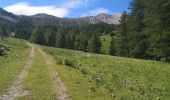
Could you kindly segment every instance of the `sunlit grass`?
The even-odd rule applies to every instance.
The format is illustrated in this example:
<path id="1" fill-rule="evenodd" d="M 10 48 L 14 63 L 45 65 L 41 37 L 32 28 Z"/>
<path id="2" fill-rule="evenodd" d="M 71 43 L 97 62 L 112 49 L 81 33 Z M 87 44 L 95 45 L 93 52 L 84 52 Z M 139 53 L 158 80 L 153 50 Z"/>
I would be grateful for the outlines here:
<path id="1" fill-rule="evenodd" d="M 17 39 L 13 39 L 7 38 L 9 39 L 2 40 L 4 41 L 0 40 L 0 44 L 5 45 L 8 49 L 9 47 L 9 51 L 5 51 L 7 52 L 7 55 L 3 57 L 0 57 L 0 95 L 3 95 L 6 91 L 7 93 L 7 90 L 13 82 L 17 77 L 22 69 L 23 69 L 24 65 L 25 65 L 28 54 L 28 50 L 29 50 L 25 42 L 22 41 Z"/>
<path id="2" fill-rule="evenodd" d="M 91 54 L 77 51 L 53 48 L 43 47 L 45 51 L 53 55 L 56 59 L 56 63 L 61 64 L 57 68 L 59 71 L 62 78 L 67 85 L 69 92 L 74 100 L 109 100 L 113 99 L 118 100 L 144 100 L 148 99 L 153 100 L 159 99 L 168 100 L 170 97 L 170 65 L 169 63 L 152 61 L 148 60 L 128 59 L 130 58 L 117 57 L 102 55 Z"/>

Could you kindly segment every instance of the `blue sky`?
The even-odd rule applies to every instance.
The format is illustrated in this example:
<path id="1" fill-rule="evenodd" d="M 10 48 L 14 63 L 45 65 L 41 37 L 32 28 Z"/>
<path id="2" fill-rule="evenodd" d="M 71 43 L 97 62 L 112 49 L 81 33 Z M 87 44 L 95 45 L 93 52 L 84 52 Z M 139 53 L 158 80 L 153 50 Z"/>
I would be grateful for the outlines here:
<path id="1" fill-rule="evenodd" d="M 59 17 L 67 17 L 71 18 L 87 16 L 91 16 L 96 15 L 102 13 L 115 14 L 123 12 L 124 10 L 128 11 L 129 4 L 131 0 L 0 0 L 0 7 L 1 7 L 10 12 L 12 12 L 18 15 L 33 15 L 37 13 L 45 13 Z"/>

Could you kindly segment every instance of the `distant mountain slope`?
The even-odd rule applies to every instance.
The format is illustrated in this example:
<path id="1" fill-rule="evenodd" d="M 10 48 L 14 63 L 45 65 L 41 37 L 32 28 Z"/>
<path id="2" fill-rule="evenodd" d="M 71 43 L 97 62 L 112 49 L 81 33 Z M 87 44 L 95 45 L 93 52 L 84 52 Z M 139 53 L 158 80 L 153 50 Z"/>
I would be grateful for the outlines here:
<path id="1" fill-rule="evenodd" d="M 100 22 L 104 22 L 110 24 L 115 24 L 115 25 L 119 24 L 119 22 L 121 14 L 113 15 L 104 14 L 100 14 L 96 16 L 91 16 L 76 18 L 61 18 L 46 14 L 37 14 L 32 16 L 18 15 L 18 16 L 12 13 L 8 12 L 1 8 L 0 9 L 0 17 L 4 19 L 5 20 L 6 20 L 17 23 L 17 22 L 24 23 L 28 23 L 34 25 L 43 25 L 41 26 L 49 25 L 66 26 L 80 25 L 89 24 L 95 24 Z"/>
<path id="2" fill-rule="evenodd" d="M 8 12 L 1 8 L 0 9 L 0 17 L 9 21 L 14 22 L 18 22 L 19 20 L 17 16 L 12 13 Z"/>
<path id="3" fill-rule="evenodd" d="M 77 25 L 88 24 L 88 22 L 86 21 L 74 18 L 61 18 L 50 15 L 44 14 L 37 14 L 29 17 L 32 19 L 34 25 L 50 25 L 65 26 L 70 26 Z"/>
<path id="4" fill-rule="evenodd" d="M 108 24 L 115 24 L 115 25 L 119 24 L 119 19 L 120 21 L 121 14 L 113 15 L 104 14 L 100 14 L 96 16 L 91 16 L 76 18 L 61 18 L 45 14 L 38 14 L 31 16 L 33 19 L 34 23 L 39 24 L 41 24 L 45 25 L 43 24 L 54 25 L 62 25 L 60 26 L 64 25 L 62 26 L 67 25 L 73 25 L 77 24 L 75 25 L 90 24 L 95 24 L 100 22 L 104 22 Z"/>

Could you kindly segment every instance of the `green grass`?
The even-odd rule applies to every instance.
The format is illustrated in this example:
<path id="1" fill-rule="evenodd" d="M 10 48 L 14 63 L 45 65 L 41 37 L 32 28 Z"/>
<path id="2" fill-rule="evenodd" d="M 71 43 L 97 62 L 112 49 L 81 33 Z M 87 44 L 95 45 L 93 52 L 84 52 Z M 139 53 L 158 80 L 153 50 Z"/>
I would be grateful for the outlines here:
<path id="1" fill-rule="evenodd" d="M 103 55 L 99 55 L 86 53 L 77 51 L 53 48 L 43 47 L 44 50 L 53 55 L 56 60 L 56 64 L 57 63 L 61 65 L 55 68 L 58 70 L 62 78 L 67 86 L 69 92 L 73 100 L 113 100 L 111 99 L 118 100 L 168 100 L 170 97 L 170 63 L 152 61 L 148 60 L 142 60 L 134 59 L 119 57 L 115 57 Z"/>
<path id="2" fill-rule="evenodd" d="M 54 92 L 52 87 L 52 83 L 49 75 L 48 66 L 47 67 L 46 62 L 41 53 L 36 49 L 35 52 L 34 62 L 31 68 L 30 69 L 28 74 L 24 80 L 23 86 L 25 91 L 26 90 L 29 91 L 29 94 L 26 96 L 19 98 L 21 100 L 55 100 L 55 96 L 56 96 Z"/>
<path id="3" fill-rule="evenodd" d="M 169 63 L 146 60 L 130 59 L 131 58 L 116 57 L 104 55 L 99 55 L 82 52 L 78 51 L 62 49 L 52 48 L 46 47 L 42 47 L 43 49 L 54 57 L 57 66 L 50 68 L 46 64 L 45 60 L 38 50 L 36 48 L 34 62 L 27 75 L 23 82 L 24 89 L 29 90 L 29 95 L 19 98 L 21 100 L 54 100 L 56 96 L 52 87 L 52 81 L 50 75 L 51 70 L 57 70 L 60 74 L 61 78 L 64 82 L 67 88 L 67 92 L 68 92 L 72 100 L 169 100 L 170 96 L 170 65 Z M 23 68 L 26 63 L 26 59 L 28 58 L 28 47 L 23 40 L 13 39 L 8 39 L 0 42 L 0 44 L 4 45 L 10 49 L 7 52 L 7 56 L 3 57 L 0 57 L 0 95 L 3 95 L 7 90 Z"/>
<path id="4" fill-rule="evenodd" d="M 109 36 L 101 36 L 100 38 L 102 43 L 101 52 L 101 53 L 105 54 L 109 54 L 110 52 L 110 51 L 111 37 Z"/>
<path id="5" fill-rule="evenodd" d="M 4 41 L 0 40 L 0 44 L 1 44 L 9 48 L 9 51 L 7 51 L 7 55 L 3 57 L 0 56 L 0 95 L 3 95 L 6 91 L 7 93 L 7 90 L 15 79 L 16 79 L 20 72 L 23 68 L 26 62 L 26 59 L 28 55 L 28 47 L 25 42 L 21 40 L 8 38 L 9 39 L 2 40 Z"/>

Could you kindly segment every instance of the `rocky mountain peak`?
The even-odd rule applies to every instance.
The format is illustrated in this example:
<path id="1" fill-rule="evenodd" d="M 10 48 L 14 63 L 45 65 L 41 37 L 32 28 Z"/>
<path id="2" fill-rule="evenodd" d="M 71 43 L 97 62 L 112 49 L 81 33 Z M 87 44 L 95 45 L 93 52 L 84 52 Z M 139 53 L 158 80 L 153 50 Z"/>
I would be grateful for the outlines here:
<path id="1" fill-rule="evenodd" d="M 110 15 L 105 13 L 102 13 L 95 16 L 83 17 L 82 18 L 82 19 L 86 19 L 88 21 L 93 24 L 100 22 L 104 22 L 110 24 L 117 24 L 115 25 L 119 24 L 119 21 L 121 17 L 121 14 Z"/>

